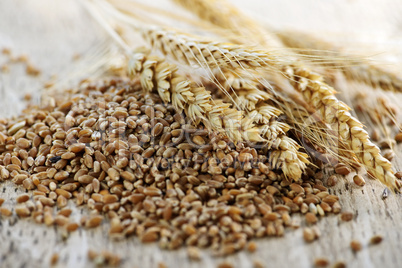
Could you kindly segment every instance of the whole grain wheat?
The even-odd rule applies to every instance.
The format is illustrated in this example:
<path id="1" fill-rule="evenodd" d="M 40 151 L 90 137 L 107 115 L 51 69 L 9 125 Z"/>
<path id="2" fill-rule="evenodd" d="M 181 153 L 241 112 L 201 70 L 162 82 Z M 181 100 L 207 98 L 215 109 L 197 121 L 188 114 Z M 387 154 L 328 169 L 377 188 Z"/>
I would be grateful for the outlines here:
<path id="1" fill-rule="evenodd" d="M 22 115 L 1 125 L 0 164 L 2 180 L 12 180 L 33 193 L 32 204 L 27 200 L 16 207 L 16 214 L 22 217 L 32 216 L 37 223 L 58 226 L 70 233 L 80 228 L 94 228 L 102 224 L 108 224 L 110 238 L 120 238 L 132 235 L 140 237 L 143 242 L 158 242 L 162 248 L 175 249 L 184 246 L 215 249 L 216 255 L 228 255 L 245 248 L 254 248 L 247 241 L 256 237 L 283 236 L 285 227 L 293 226 L 291 213 L 308 211 L 314 216 L 319 213 L 318 204 L 327 213 L 340 211 L 338 197 L 328 194 L 328 190 L 319 179 L 312 178 L 319 169 L 309 169 L 310 175 L 303 175 L 300 182 L 288 183 L 280 170 L 270 168 L 267 148 L 254 148 L 243 142 L 235 143 L 219 132 L 210 131 L 201 123 L 195 126 L 190 118 L 179 112 L 170 104 L 164 104 L 159 96 L 142 89 L 140 81 L 111 80 L 100 83 L 83 83 L 79 89 L 68 92 L 64 98 L 56 97 L 52 109 L 30 108 Z M 84 205 L 90 210 L 90 215 L 82 217 L 79 224 L 72 220 L 68 200 L 72 200 L 78 205 Z M 311 228 L 312 241 L 319 236 L 318 229 Z M 11 211 L 1 206 L 1 215 L 11 215 Z M 160 220 L 168 224 L 160 224 Z"/>

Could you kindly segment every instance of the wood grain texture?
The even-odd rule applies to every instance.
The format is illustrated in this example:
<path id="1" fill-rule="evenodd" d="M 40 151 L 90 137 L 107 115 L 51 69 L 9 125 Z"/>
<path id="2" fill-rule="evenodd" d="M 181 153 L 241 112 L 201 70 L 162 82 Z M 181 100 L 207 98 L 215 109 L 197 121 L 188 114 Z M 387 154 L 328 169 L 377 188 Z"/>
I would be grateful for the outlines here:
<path id="1" fill-rule="evenodd" d="M 402 267 L 402 214 L 400 210 L 402 203 L 402 195 L 390 195 L 385 201 L 381 198 L 384 187 L 377 182 L 367 179 L 367 185 L 361 188 L 352 183 L 352 173 L 329 190 L 339 196 L 343 209 L 354 213 L 354 219 L 349 222 L 342 222 L 337 214 L 320 219 L 317 225 L 322 233 L 320 239 L 310 244 L 304 242 L 301 229 L 287 229 L 284 238 L 266 238 L 257 240 L 258 250 L 254 253 L 242 252 L 226 258 L 214 258 L 208 250 L 203 250 L 201 261 L 195 262 L 188 259 L 186 250 L 168 251 L 159 249 L 156 244 L 143 244 L 135 236 L 121 241 L 113 241 L 108 238 L 106 222 L 94 230 L 80 229 L 65 239 L 60 229 L 36 224 L 31 220 L 21 219 L 14 216 L 10 218 L 0 217 L 0 267 L 49 267 L 52 254 L 57 252 L 60 257 L 57 267 L 95 267 L 87 258 L 88 248 L 96 251 L 107 250 L 122 256 L 122 267 L 156 267 L 163 262 L 169 267 L 215 267 L 223 261 L 231 262 L 234 267 L 253 267 L 253 261 L 258 260 L 266 267 L 312 267 L 314 259 L 318 257 L 327 257 L 331 263 L 344 260 L 348 267 Z M 41 69 L 42 73 L 38 78 L 27 77 L 23 63 L 9 63 L 10 73 L 0 73 L 0 117 L 7 117 L 20 112 L 25 104 L 21 97 L 26 93 L 33 93 L 35 102 L 39 101 L 41 85 L 49 79 L 51 75 L 65 73 L 71 63 L 74 54 L 83 53 L 102 40 L 103 32 L 90 19 L 88 14 L 75 1 L 47 0 L 26 1 L 20 0 L 1 0 L 0 5 L 0 50 L 5 47 L 11 48 L 14 55 L 27 54 L 34 65 Z M 16 196 L 25 191 L 21 188 L 17 188 L 10 182 L 0 183 L 0 196 L 7 201 L 2 205 L 9 208 L 14 206 Z M 87 212 L 85 208 L 76 206 L 70 201 L 69 207 L 73 209 L 72 217 L 77 220 Z M 355 255 L 351 250 L 349 244 L 353 238 L 363 242 L 363 249 Z M 398 155 L 393 162 L 397 170 L 402 170 L 402 162 L 401 145 L 397 150 Z M 384 236 L 382 244 L 370 246 L 369 239 L 376 234 Z M 0 65 L 9 60 L 4 55 L 0 55 Z M 328 169 L 325 174 L 332 174 L 334 170 Z"/>

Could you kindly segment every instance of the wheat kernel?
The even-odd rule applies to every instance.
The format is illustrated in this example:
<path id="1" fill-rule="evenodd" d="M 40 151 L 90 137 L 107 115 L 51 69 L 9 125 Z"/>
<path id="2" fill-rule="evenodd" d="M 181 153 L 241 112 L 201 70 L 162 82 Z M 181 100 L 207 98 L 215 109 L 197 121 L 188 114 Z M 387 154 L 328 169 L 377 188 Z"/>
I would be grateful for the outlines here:
<path id="1" fill-rule="evenodd" d="M 85 227 L 88 228 L 94 228 L 99 226 L 103 220 L 103 217 L 99 215 L 93 215 L 95 216 L 91 216 L 85 223 Z"/>
<path id="2" fill-rule="evenodd" d="M 70 145 L 68 149 L 70 151 L 73 153 L 78 153 L 84 150 L 86 146 L 84 143 L 75 143 L 71 145 Z"/>
<path id="3" fill-rule="evenodd" d="M 315 240 L 316 239 L 316 235 L 312 229 L 310 228 L 304 228 L 303 233 L 303 237 L 306 242 L 311 242 Z"/>
<path id="4" fill-rule="evenodd" d="M 360 251 L 362 248 L 362 244 L 357 240 L 353 240 L 350 242 L 350 246 L 353 251 L 356 252 Z"/>
<path id="5" fill-rule="evenodd" d="M 263 268 L 265 267 L 262 261 L 258 260 L 253 260 L 253 267 L 256 268 Z"/>
<path id="6" fill-rule="evenodd" d="M 331 187 L 332 187 L 336 185 L 338 181 L 338 179 L 335 175 L 331 175 L 328 179 L 327 181 L 327 185 Z"/>
<path id="7" fill-rule="evenodd" d="M 399 143 L 402 142 L 402 132 L 398 132 L 400 133 L 396 134 L 395 139 L 395 141 Z"/>
<path id="8" fill-rule="evenodd" d="M 188 255 L 188 257 L 192 260 L 197 261 L 201 260 L 201 253 L 199 249 L 195 247 L 188 247 L 187 251 Z"/>
<path id="9" fill-rule="evenodd" d="M 317 223 L 318 219 L 317 219 L 316 215 L 310 212 L 307 212 L 305 216 L 307 223 L 312 224 L 313 224 Z"/>
<path id="10" fill-rule="evenodd" d="M 3 217 L 4 216 L 8 217 L 12 215 L 12 211 L 7 208 L 3 207 L 0 207 L 0 213 Z"/>
<path id="11" fill-rule="evenodd" d="M 53 266 L 57 264 L 59 259 L 59 255 L 57 253 L 53 253 L 50 260 L 50 265 Z"/>
<path id="12" fill-rule="evenodd" d="M 16 214 L 20 217 L 29 217 L 31 213 L 29 209 L 24 205 L 22 206 L 20 205 L 15 208 L 15 210 Z"/>
<path id="13" fill-rule="evenodd" d="M 365 185 L 365 181 L 363 177 L 360 175 L 355 175 L 353 178 L 354 183 L 359 186 L 363 186 Z"/>
<path id="14" fill-rule="evenodd" d="M 350 168 L 345 165 L 345 164 L 340 163 L 335 166 L 335 172 L 338 174 L 343 175 L 347 175 L 351 172 Z"/>
<path id="15" fill-rule="evenodd" d="M 74 222 L 71 222 L 67 224 L 66 227 L 65 227 L 68 232 L 72 232 L 76 231 L 79 227 L 79 225 L 78 224 Z"/>
<path id="16" fill-rule="evenodd" d="M 340 216 L 342 221 L 350 221 L 352 220 L 354 215 L 353 214 L 352 212 L 342 212 Z"/>
<path id="17" fill-rule="evenodd" d="M 330 264 L 329 263 L 328 259 L 324 258 L 318 258 L 314 260 L 314 266 L 317 267 L 326 267 Z"/>
<path id="18" fill-rule="evenodd" d="M 346 268 L 346 264 L 344 262 L 340 261 L 336 262 L 332 267 L 335 268 Z"/>
<path id="19" fill-rule="evenodd" d="M 383 238 L 381 235 L 376 235 L 372 237 L 371 236 L 370 243 L 370 244 L 375 245 L 376 245 L 382 242 Z"/>
<path id="20" fill-rule="evenodd" d="M 21 194 L 23 195 L 19 195 L 16 199 L 17 203 L 23 203 L 29 200 L 30 198 L 28 194 Z"/>
<path id="21" fill-rule="evenodd" d="M 233 265 L 232 264 L 227 262 L 223 262 L 223 263 L 218 264 L 217 268 L 233 268 Z"/>

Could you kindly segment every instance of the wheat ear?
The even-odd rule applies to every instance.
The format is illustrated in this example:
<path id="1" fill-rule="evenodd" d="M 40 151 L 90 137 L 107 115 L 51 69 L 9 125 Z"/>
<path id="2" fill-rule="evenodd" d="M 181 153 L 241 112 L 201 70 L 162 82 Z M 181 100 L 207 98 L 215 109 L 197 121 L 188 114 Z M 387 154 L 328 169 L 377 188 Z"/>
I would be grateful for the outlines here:
<path id="1" fill-rule="evenodd" d="M 260 89 L 261 85 L 254 77 L 250 76 L 250 73 L 245 71 L 241 69 L 236 69 L 223 68 L 214 70 L 213 79 L 220 88 L 226 95 L 231 97 L 230 100 L 235 102 L 239 109 L 244 110 L 251 111 L 255 109 L 257 103 L 259 102 L 268 100 L 272 98 L 272 95 L 266 91 Z"/>
<path id="2" fill-rule="evenodd" d="M 250 68 L 265 67 L 269 68 L 280 64 L 283 60 L 279 57 L 277 53 L 271 53 L 248 47 L 227 43 L 214 42 L 210 40 L 188 35 L 183 33 L 158 27 L 148 27 L 142 29 L 142 36 L 152 47 L 167 56 L 171 57 L 177 61 L 192 66 L 199 66 L 211 70 L 219 67 L 242 68 Z"/>
<path id="3" fill-rule="evenodd" d="M 270 65 L 282 71 L 291 82 L 295 89 L 303 93 L 304 99 L 319 112 L 324 122 L 329 124 L 337 129 L 341 138 L 347 142 L 358 158 L 365 166 L 370 174 L 379 179 L 381 182 L 395 190 L 400 188 L 401 184 L 396 178 L 392 169 L 392 164 L 380 154 L 379 148 L 371 142 L 367 133 L 363 128 L 362 123 L 348 112 L 350 108 L 335 97 L 335 90 L 323 82 L 323 78 L 300 65 L 286 62 L 261 51 L 258 53 L 259 60 L 252 60 L 252 62 L 258 62 L 258 64 L 249 64 L 249 66 L 265 66 Z M 268 55 L 269 60 L 264 59 Z M 204 10 L 205 13 L 211 10 Z M 230 4 L 225 2 L 226 6 Z"/>
<path id="4" fill-rule="evenodd" d="M 324 41 L 316 39 L 304 33 L 286 32 L 278 33 L 276 37 L 259 24 L 245 15 L 234 6 L 225 0 L 172 0 L 196 14 L 202 19 L 222 28 L 231 30 L 233 34 L 237 35 L 237 39 L 231 38 L 232 42 L 238 43 L 239 40 L 243 42 L 250 43 L 257 41 L 261 46 L 280 47 L 284 44 L 289 47 L 303 49 L 302 54 L 309 54 L 323 58 L 322 60 L 308 59 L 332 68 L 340 68 L 346 77 L 351 80 L 359 81 L 374 87 L 378 87 L 387 90 L 393 90 L 402 92 L 402 79 L 395 74 L 389 72 L 376 66 L 363 61 L 349 55 L 345 55 L 337 48 Z M 335 58 L 339 60 L 332 60 Z"/>
<path id="5" fill-rule="evenodd" d="M 278 66 L 282 66 L 288 62 L 284 56 L 277 53 L 260 50 L 245 46 L 229 43 L 215 42 L 208 39 L 204 39 L 198 36 L 181 33 L 175 30 L 168 30 L 162 27 L 150 26 L 141 25 L 132 18 L 120 12 L 112 5 L 102 0 L 99 0 L 100 8 L 122 22 L 132 27 L 133 30 L 140 32 L 144 39 L 153 49 L 157 50 L 166 56 L 171 57 L 180 63 L 188 65 L 192 67 L 198 66 L 211 71 L 216 68 L 225 67 L 247 69 L 252 69 L 260 67 L 278 70 Z M 89 9 L 108 31 L 122 46 L 127 51 L 127 46 L 111 27 L 101 16 L 95 9 Z"/>
<path id="6" fill-rule="evenodd" d="M 308 162 L 307 155 L 297 151 L 300 147 L 297 143 L 285 135 L 290 127 L 284 123 L 278 122 L 273 119 L 279 115 L 278 110 L 272 107 L 262 106 L 258 108 L 259 114 L 247 114 L 243 111 L 229 108 L 230 104 L 226 103 L 221 100 L 213 101 L 210 94 L 204 87 L 200 87 L 177 74 L 177 68 L 173 65 L 166 62 L 163 59 L 142 53 L 135 53 L 129 64 L 130 75 L 139 74 L 141 83 L 144 88 L 150 91 L 154 90 L 158 92 L 164 102 L 171 102 L 176 109 L 180 111 L 184 111 L 192 120 L 202 120 L 206 126 L 225 134 L 231 139 L 235 141 L 245 140 L 246 141 L 263 142 L 269 149 L 274 148 L 270 152 L 270 158 L 271 168 L 276 169 L 281 169 L 288 180 L 299 180 Z M 265 123 L 257 126 L 256 123 L 261 123 Z M 264 128 L 261 132 L 262 125 Z"/>
<path id="7" fill-rule="evenodd" d="M 130 75 L 139 75 L 142 87 L 149 91 L 157 91 L 161 98 L 166 103 L 171 103 L 178 112 L 184 111 L 189 118 L 196 122 L 202 121 L 206 126 L 215 131 L 221 132 L 225 134 L 234 141 L 248 140 L 251 141 L 265 141 L 258 133 L 258 130 L 251 127 L 247 129 L 244 128 L 243 119 L 244 121 L 244 113 L 235 109 L 230 108 L 231 104 L 213 100 L 209 91 L 184 77 L 178 74 L 176 66 L 167 62 L 163 59 L 155 56 L 151 56 L 145 52 L 134 53 L 128 65 Z"/>
<path id="8" fill-rule="evenodd" d="M 260 123 L 267 123 L 272 116 L 285 115 L 286 127 L 287 129 L 291 128 L 303 143 L 305 148 L 317 157 L 317 152 L 323 161 L 327 161 L 334 163 L 336 159 L 340 159 L 343 163 L 348 163 L 353 166 L 359 161 L 349 147 L 344 141 L 339 139 L 337 134 L 317 118 L 314 116 L 315 110 L 310 107 L 306 102 L 302 100 L 294 93 L 287 98 L 281 96 L 280 92 L 286 94 L 279 85 L 283 83 L 275 81 L 274 77 L 270 77 L 270 83 L 273 82 L 273 88 L 276 93 L 272 95 L 260 89 L 263 86 L 257 81 L 255 77 L 250 77 L 248 73 L 244 73 L 240 70 L 232 71 L 234 70 L 221 69 L 215 77 L 223 88 L 228 92 L 234 91 L 228 101 L 236 101 L 238 109 L 248 110 L 248 107 L 253 107 L 250 114 L 256 114 L 250 117 L 257 121 L 261 120 Z M 274 125 L 279 122 L 270 122 L 266 125 L 261 125 L 260 132 L 263 137 L 269 140 L 273 138 L 265 136 L 265 129 L 271 128 L 275 129 Z M 249 96 L 254 94 L 246 94 L 250 92 L 256 91 L 264 93 L 256 98 L 249 98 L 245 101 L 243 96 Z M 259 113 L 259 107 L 264 107 L 266 102 L 268 102 L 268 116 L 264 116 L 265 113 Z M 273 133 L 280 133 L 280 130 L 270 132 Z"/>
<path id="9" fill-rule="evenodd" d="M 277 34 L 284 45 L 293 48 L 302 49 L 305 54 L 322 57 L 336 57 L 340 59 L 345 59 L 345 64 L 339 66 L 337 63 L 325 62 L 323 66 L 331 68 L 340 69 L 347 79 L 360 82 L 368 85 L 374 88 L 382 88 L 380 89 L 402 92 L 402 78 L 393 73 L 387 71 L 366 61 L 360 60 L 343 53 L 341 49 L 329 43 L 304 33 L 299 33 L 291 31 L 284 32 L 281 32 Z"/>
<path id="10" fill-rule="evenodd" d="M 280 70 L 289 80 L 295 89 L 302 93 L 306 101 L 316 109 L 321 115 L 323 120 L 339 131 L 341 138 L 345 140 L 357 156 L 361 163 L 365 165 L 371 175 L 377 178 L 383 183 L 393 189 L 399 189 L 400 186 L 392 170 L 392 164 L 380 154 L 379 148 L 371 142 L 367 133 L 363 128 L 362 123 L 348 112 L 350 109 L 347 105 L 337 99 L 334 94 L 335 90 L 331 87 L 323 82 L 323 78 L 319 75 L 310 71 L 305 67 L 294 64 L 290 64 L 268 53 L 262 51 L 256 52 L 255 50 L 235 45 L 224 45 L 216 43 L 197 43 L 195 39 L 191 39 L 184 36 L 180 38 L 163 31 L 148 31 L 148 36 L 151 44 L 158 47 L 163 53 L 173 55 L 178 60 L 189 64 L 199 62 L 205 63 L 210 68 L 220 66 L 243 67 L 268 67 L 269 69 Z"/>
<path id="11" fill-rule="evenodd" d="M 307 102 L 311 104 L 318 111 L 325 123 L 329 124 L 333 128 L 338 131 L 341 139 L 346 141 L 364 166 L 367 168 L 369 173 L 380 180 L 381 182 L 395 190 L 401 187 L 400 183 L 396 178 L 392 169 L 392 164 L 380 154 L 380 150 L 375 144 L 370 141 L 368 133 L 363 128 L 363 124 L 349 113 L 350 108 L 344 103 L 338 100 L 334 94 L 335 90 L 323 82 L 320 76 L 302 67 L 294 66 L 288 66 L 286 72 L 293 86 L 302 93 Z"/>
<path id="12" fill-rule="evenodd" d="M 371 142 L 361 123 L 348 112 L 350 108 L 335 97 L 333 89 L 322 81 L 322 77 L 303 67 L 296 65 L 294 61 L 285 59 L 277 54 L 238 45 L 218 43 L 206 40 L 202 41 L 198 38 L 178 33 L 174 31 L 167 31 L 162 28 L 132 26 L 137 30 L 141 31 L 145 40 L 164 54 L 169 55 L 181 62 L 191 66 L 196 65 L 201 66 L 208 70 L 221 67 L 244 68 L 254 68 L 263 67 L 267 70 L 273 70 L 285 73 L 292 83 L 294 87 L 302 93 L 307 102 L 320 112 L 324 122 L 337 126 L 341 137 L 347 141 L 351 148 L 372 175 L 393 189 L 399 188 L 399 183 L 393 173 L 391 163 L 380 155 L 379 148 Z M 119 17 L 125 17 L 121 13 Z"/>
<path id="13" fill-rule="evenodd" d="M 286 123 L 277 121 L 278 116 L 283 112 L 266 102 L 273 97 L 265 91 L 258 89 L 259 84 L 256 80 L 240 70 L 233 70 L 224 68 L 216 72 L 217 74 L 215 77 L 217 83 L 226 91 L 232 93 L 230 100 L 233 100 L 238 108 L 246 112 L 246 116 L 243 121 L 246 129 L 253 128 L 257 128 L 260 134 L 266 141 L 267 148 L 271 149 L 269 161 L 271 168 L 276 169 L 288 170 L 286 177 L 290 180 L 301 177 L 302 173 L 309 162 L 307 154 L 299 152 L 300 146 L 292 139 L 285 135 L 291 127 Z"/>

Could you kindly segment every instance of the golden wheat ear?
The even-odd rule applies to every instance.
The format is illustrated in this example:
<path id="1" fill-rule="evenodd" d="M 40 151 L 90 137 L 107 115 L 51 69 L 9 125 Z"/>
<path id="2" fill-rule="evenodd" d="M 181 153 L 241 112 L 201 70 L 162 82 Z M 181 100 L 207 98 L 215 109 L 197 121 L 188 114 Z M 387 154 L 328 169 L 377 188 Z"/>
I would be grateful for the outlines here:
<path id="1" fill-rule="evenodd" d="M 234 133 L 224 133 L 230 137 L 241 137 L 240 132 L 235 129 L 229 129 L 225 130 L 225 124 L 221 119 L 232 110 L 229 104 L 219 103 L 216 106 L 212 99 L 209 91 L 184 77 L 178 74 L 177 70 L 177 66 L 168 63 L 162 58 L 143 53 L 134 53 L 130 62 L 128 72 L 132 75 L 138 75 L 142 84 L 143 88 L 149 91 L 157 91 L 164 103 L 172 103 L 176 110 L 185 112 L 189 118 L 196 122 L 201 120 L 214 131 L 228 131 Z M 239 117 L 233 117 L 231 124 L 235 126 L 241 126 L 242 115 Z M 210 116 L 214 117 L 211 124 L 208 120 Z M 239 132 L 239 134 L 235 134 L 234 132 Z M 216 122 L 219 118 L 220 122 Z"/>
<path id="2" fill-rule="evenodd" d="M 286 133 L 290 128 L 303 144 L 303 149 L 308 151 L 315 157 L 318 155 L 327 162 L 334 163 L 340 162 L 348 164 L 355 167 L 359 167 L 356 155 L 349 149 L 347 144 L 342 140 L 340 140 L 336 132 L 328 128 L 324 122 L 316 118 L 315 110 L 304 101 L 300 99 L 295 100 L 297 94 L 293 93 L 285 99 L 282 95 L 288 93 L 279 87 L 278 76 L 269 76 L 270 85 L 274 90 L 270 89 L 271 95 L 264 91 L 256 76 L 251 77 L 248 73 L 244 73 L 240 76 L 242 70 L 238 70 L 236 75 L 232 70 L 228 70 L 223 68 L 215 77 L 223 88 L 229 92 L 233 91 L 233 95 L 227 100 L 236 102 L 238 108 L 248 111 L 250 118 L 247 122 L 259 127 L 261 136 L 270 141 L 281 141 L 281 133 Z M 266 99 L 262 97 L 248 100 L 248 104 L 252 103 L 253 109 L 249 110 L 246 105 L 242 105 L 244 98 L 242 92 L 252 92 L 257 90 L 265 93 Z M 285 123 L 270 120 L 282 114 L 285 115 Z M 299 160 L 303 162 L 303 158 L 304 154 L 298 151 Z M 245 84 L 245 89 L 240 86 Z M 268 148 L 273 145 L 268 144 Z M 273 146 L 277 148 L 277 144 Z"/>
<path id="3" fill-rule="evenodd" d="M 299 62 L 296 61 L 289 63 L 289 60 L 284 60 L 279 57 L 272 57 L 266 60 L 267 53 L 260 51 L 258 56 L 261 61 L 253 60 L 251 61 L 259 64 L 250 64 L 246 67 L 269 67 L 283 73 L 289 80 L 294 88 L 303 94 L 304 99 L 319 113 L 323 121 L 328 124 L 339 132 L 339 136 L 346 142 L 351 150 L 353 150 L 360 162 L 365 166 L 369 173 L 394 190 L 398 190 L 402 186 L 401 182 L 397 180 L 392 169 L 392 164 L 380 154 L 379 148 L 372 143 L 361 122 L 349 113 L 350 108 L 345 104 L 337 99 L 334 94 L 335 90 L 323 82 L 323 77 L 309 70 Z M 212 7 L 203 5 L 204 12 L 216 12 L 210 8 Z M 227 28 L 231 29 L 243 26 L 230 22 L 233 24 Z M 214 0 L 225 5 L 230 5 L 227 1 Z M 197 14 L 201 13 L 194 8 L 192 11 Z M 239 12 L 238 16 L 242 16 Z M 242 48 L 246 51 L 248 49 Z"/>
<path id="4" fill-rule="evenodd" d="M 247 111 L 251 111 L 255 110 L 257 103 L 261 101 L 265 101 L 271 99 L 272 95 L 265 90 L 261 90 L 260 82 L 254 77 L 250 75 L 250 72 L 239 69 L 222 68 L 214 70 L 212 79 L 214 83 L 219 89 L 225 93 L 225 97 L 230 101 L 234 102 L 237 107 L 241 110 Z"/>
<path id="5" fill-rule="evenodd" d="M 306 168 L 306 164 L 310 164 L 307 155 L 300 151 L 301 146 L 295 141 L 286 135 L 291 128 L 288 124 L 278 121 L 278 118 L 283 112 L 268 103 L 273 97 L 265 91 L 260 90 L 261 85 L 255 78 L 250 76 L 248 72 L 241 72 L 244 70 L 236 70 L 224 68 L 216 72 L 214 79 L 214 85 L 232 94 L 229 96 L 223 96 L 234 102 L 236 107 L 246 113 L 243 123 L 244 129 L 255 129 L 264 140 L 266 148 L 270 150 L 270 164 L 272 169 L 282 169 L 286 179 L 290 181 L 299 179 Z"/>
<path id="6" fill-rule="evenodd" d="M 285 135 L 290 127 L 284 123 L 278 122 L 274 119 L 282 112 L 271 106 L 267 105 L 259 105 L 257 110 L 249 113 L 230 108 L 230 104 L 225 103 L 221 100 L 214 101 L 208 91 L 183 77 L 178 74 L 176 66 L 168 63 L 160 58 L 141 53 L 135 53 L 132 58 L 129 65 L 129 73 L 132 75 L 138 75 L 142 85 L 146 90 L 158 92 L 164 102 L 171 102 L 176 109 L 180 111 L 184 111 L 193 121 L 201 120 L 204 124 L 212 130 L 221 132 L 234 141 L 241 141 L 262 142 L 271 151 L 270 158 L 271 169 L 281 169 L 285 177 L 290 181 L 298 181 L 309 162 L 306 154 L 298 151 L 300 147 L 296 142 Z"/>
<path id="7" fill-rule="evenodd" d="M 340 138 L 346 141 L 357 157 L 370 174 L 392 189 L 397 190 L 402 186 L 400 181 L 397 180 L 392 169 L 392 164 L 380 154 L 380 150 L 370 139 L 361 122 L 350 114 L 350 108 L 344 103 L 338 100 L 334 95 L 334 89 L 324 83 L 319 76 L 302 67 L 293 66 L 286 69 L 293 86 L 302 93 L 307 102 L 313 105 L 313 106 L 321 116 L 324 122 L 328 124 L 339 133 Z"/>

